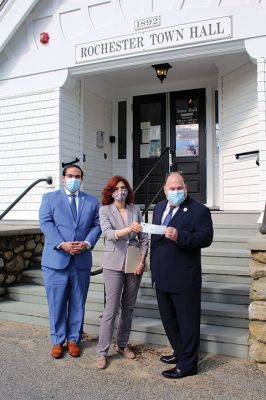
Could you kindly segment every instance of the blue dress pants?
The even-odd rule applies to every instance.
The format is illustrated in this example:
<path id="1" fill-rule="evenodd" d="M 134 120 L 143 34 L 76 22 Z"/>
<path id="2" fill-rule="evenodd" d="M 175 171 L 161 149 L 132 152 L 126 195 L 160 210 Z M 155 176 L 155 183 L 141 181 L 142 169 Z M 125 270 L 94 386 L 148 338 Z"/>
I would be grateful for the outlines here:
<path id="1" fill-rule="evenodd" d="M 42 268 L 49 311 L 51 340 L 53 344 L 63 344 L 65 340 L 72 341 L 79 343 L 81 338 L 82 328 L 85 309 L 85 304 L 89 285 L 90 275 L 90 271 L 76 269 L 74 258 L 72 256 L 69 265 L 64 269 L 56 270 L 43 266 Z"/>

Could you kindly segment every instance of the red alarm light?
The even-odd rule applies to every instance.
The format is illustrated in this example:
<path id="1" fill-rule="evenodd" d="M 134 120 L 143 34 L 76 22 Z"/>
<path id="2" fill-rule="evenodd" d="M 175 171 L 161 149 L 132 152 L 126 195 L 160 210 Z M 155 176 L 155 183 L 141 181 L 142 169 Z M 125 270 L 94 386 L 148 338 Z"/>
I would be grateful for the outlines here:
<path id="1" fill-rule="evenodd" d="M 40 42 L 43 44 L 47 44 L 49 41 L 50 37 L 48 33 L 47 32 L 43 32 L 41 33 L 40 34 Z"/>

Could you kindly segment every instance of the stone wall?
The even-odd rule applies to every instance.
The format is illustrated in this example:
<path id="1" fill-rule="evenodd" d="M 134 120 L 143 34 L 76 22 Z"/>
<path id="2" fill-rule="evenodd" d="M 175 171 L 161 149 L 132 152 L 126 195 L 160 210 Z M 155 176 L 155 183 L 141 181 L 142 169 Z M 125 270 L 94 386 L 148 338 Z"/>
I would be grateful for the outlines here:
<path id="1" fill-rule="evenodd" d="M 12 284 L 12 283 L 20 281 L 22 275 L 22 271 L 28 268 L 33 258 L 36 257 L 41 256 L 43 248 L 44 236 L 40 233 L 27 233 L 17 232 L 13 234 L 0 237 L 0 300 L 5 297 L 6 287 Z"/>
<path id="2" fill-rule="evenodd" d="M 249 357 L 258 363 L 256 364 L 266 372 L 266 235 L 259 234 L 248 242 L 248 246 L 251 251 L 252 259 L 250 265 L 250 273 L 252 280 L 250 295 L 251 302 L 249 308 L 249 317 L 250 321 L 249 328 L 250 332 L 249 345 Z"/>

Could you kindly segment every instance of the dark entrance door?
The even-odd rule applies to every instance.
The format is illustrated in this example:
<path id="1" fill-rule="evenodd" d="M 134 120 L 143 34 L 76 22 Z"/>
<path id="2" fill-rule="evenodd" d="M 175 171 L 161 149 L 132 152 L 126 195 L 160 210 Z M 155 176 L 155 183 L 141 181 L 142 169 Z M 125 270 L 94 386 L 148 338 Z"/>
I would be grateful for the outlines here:
<path id="1" fill-rule="evenodd" d="M 206 204 L 206 114 L 205 89 L 198 89 L 194 90 L 174 92 L 170 93 L 170 146 L 175 149 L 176 154 L 175 165 L 175 170 L 179 170 L 183 172 L 187 183 L 189 192 L 192 197 Z"/>
<path id="2" fill-rule="evenodd" d="M 133 98 L 133 180 L 134 178 L 133 186 L 136 187 L 149 171 L 165 148 L 166 148 L 166 94 L 155 94 L 153 95 L 138 96 Z M 149 202 L 153 198 L 162 185 L 165 177 L 165 174 L 168 170 L 168 165 L 169 161 L 166 155 L 155 169 L 149 178 Z M 136 202 L 139 204 L 145 204 L 145 184 L 141 186 L 136 195 Z M 156 198 L 156 202 L 162 199 L 162 194 Z"/>

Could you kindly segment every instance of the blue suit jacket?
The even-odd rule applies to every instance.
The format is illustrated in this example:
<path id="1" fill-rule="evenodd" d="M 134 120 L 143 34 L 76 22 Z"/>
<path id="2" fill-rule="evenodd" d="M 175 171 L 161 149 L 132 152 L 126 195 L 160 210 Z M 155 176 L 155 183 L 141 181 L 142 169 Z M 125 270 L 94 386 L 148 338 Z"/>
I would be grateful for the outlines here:
<path id="1" fill-rule="evenodd" d="M 69 263 L 71 255 L 56 247 L 61 243 L 67 241 L 88 241 L 94 247 L 101 233 L 98 211 L 99 207 L 97 199 L 93 196 L 81 191 L 79 193 L 79 201 L 77 221 L 74 220 L 67 195 L 64 189 L 49 193 L 44 194 L 42 200 L 39 213 L 40 221 L 40 227 L 45 236 L 45 243 L 42 256 L 42 265 L 54 269 L 65 269 Z M 75 264 L 78 269 L 86 269 L 90 270 L 92 265 L 92 260 L 91 251 L 87 250 L 75 256 Z"/>
<path id="2" fill-rule="evenodd" d="M 151 265 L 152 279 L 158 289 L 162 291 L 173 293 L 184 293 L 193 291 L 201 288 L 201 248 L 207 247 L 211 244 L 213 236 L 213 227 L 210 212 L 207 207 L 188 196 L 180 206 L 178 210 L 168 225 L 176 228 L 178 232 L 178 238 L 177 243 L 160 235 L 152 235 L 151 240 Z M 153 216 L 153 223 L 160 225 L 163 213 L 167 204 L 167 199 L 155 205 Z"/>

